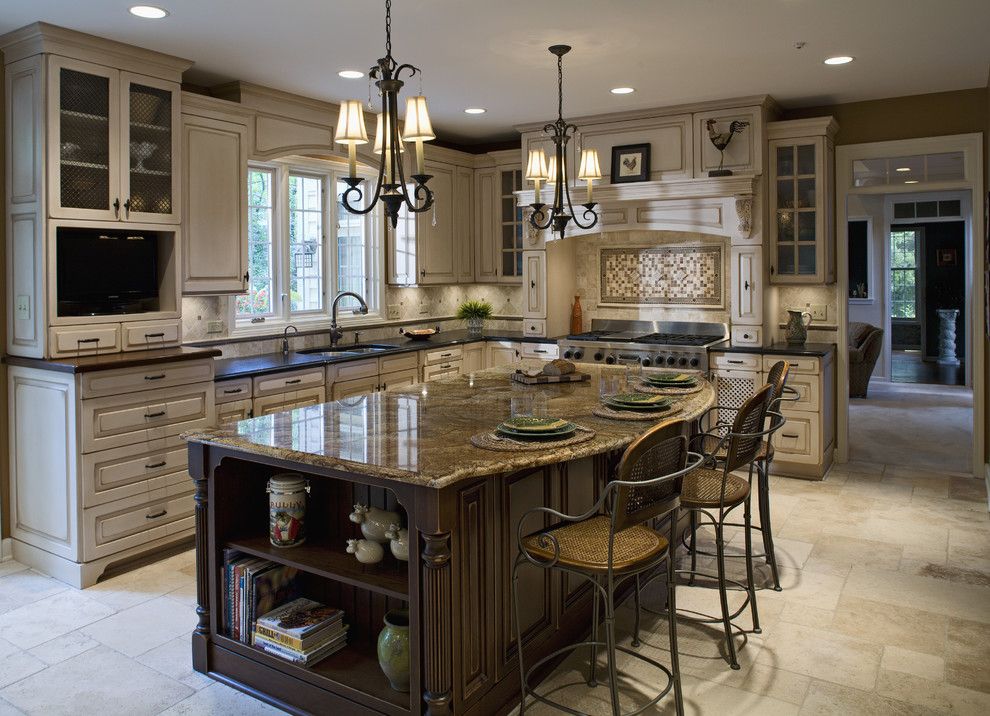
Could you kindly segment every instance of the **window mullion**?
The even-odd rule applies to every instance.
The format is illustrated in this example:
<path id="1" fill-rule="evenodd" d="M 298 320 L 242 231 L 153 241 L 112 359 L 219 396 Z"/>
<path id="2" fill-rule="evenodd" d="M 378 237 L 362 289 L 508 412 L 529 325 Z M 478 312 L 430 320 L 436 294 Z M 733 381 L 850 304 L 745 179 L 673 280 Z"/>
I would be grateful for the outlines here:
<path id="1" fill-rule="evenodd" d="M 291 283 L 289 274 L 290 270 L 289 253 L 289 223 L 291 219 L 289 208 L 289 170 L 285 167 L 279 167 L 279 186 L 280 190 L 278 203 L 279 211 L 279 232 L 278 236 L 280 264 L 279 272 L 280 284 L 279 288 L 280 316 L 286 322 L 290 320 L 290 301 L 289 291 Z"/>

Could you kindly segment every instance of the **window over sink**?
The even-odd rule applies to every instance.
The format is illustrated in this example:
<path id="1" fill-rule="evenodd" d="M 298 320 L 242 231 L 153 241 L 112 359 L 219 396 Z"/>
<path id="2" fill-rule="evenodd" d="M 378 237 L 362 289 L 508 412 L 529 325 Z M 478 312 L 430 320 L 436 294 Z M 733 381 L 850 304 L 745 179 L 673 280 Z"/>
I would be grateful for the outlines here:
<path id="1" fill-rule="evenodd" d="M 234 324 L 243 332 L 256 325 L 328 320 L 332 296 L 339 291 L 354 291 L 366 299 L 372 319 L 380 314 L 383 286 L 383 267 L 380 212 L 376 210 L 366 215 L 351 214 L 343 207 L 341 196 L 348 186 L 342 181 L 347 169 L 334 163 L 300 158 L 250 166 L 248 180 L 249 264 L 249 291 L 232 302 Z M 340 320 L 346 320 L 348 309 L 357 308 L 357 302 L 347 297 L 340 304 Z"/>

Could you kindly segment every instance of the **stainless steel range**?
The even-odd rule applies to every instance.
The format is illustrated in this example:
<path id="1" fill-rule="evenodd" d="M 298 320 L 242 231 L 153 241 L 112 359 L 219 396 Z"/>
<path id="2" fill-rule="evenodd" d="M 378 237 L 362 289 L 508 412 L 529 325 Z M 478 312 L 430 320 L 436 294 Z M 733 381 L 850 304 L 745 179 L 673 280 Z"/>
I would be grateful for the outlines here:
<path id="1" fill-rule="evenodd" d="M 708 372 L 707 347 L 728 338 L 728 327 L 723 323 L 662 322 L 593 319 L 591 331 L 558 339 L 559 352 L 563 358 L 581 362 L 590 362 L 610 364 L 637 362 L 646 367 L 668 367 Z"/>

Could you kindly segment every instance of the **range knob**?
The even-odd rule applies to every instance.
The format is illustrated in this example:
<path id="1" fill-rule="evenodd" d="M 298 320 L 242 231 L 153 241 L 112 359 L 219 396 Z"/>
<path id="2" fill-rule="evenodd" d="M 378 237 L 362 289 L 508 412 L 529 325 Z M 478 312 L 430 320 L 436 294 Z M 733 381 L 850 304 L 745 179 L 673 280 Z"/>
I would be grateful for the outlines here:
<path id="1" fill-rule="evenodd" d="M 601 361 L 604 357 L 603 353 L 601 352 L 596 352 L 594 355 L 594 360 L 599 361 Z"/>
<path id="2" fill-rule="evenodd" d="M 570 359 L 572 356 L 572 351 L 570 350 L 565 350 L 562 356 L 566 359 Z"/>
<path id="3" fill-rule="evenodd" d="M 606 357 L 605 362 L 608 364 L 613 364 L 617 361 L 614 355 L 610 355 Z"/>
<path id="4" fill-rule="evenodd" d="M 700 362 L 698 358 L 692 358 L 689 363 L 692 368 L 696 368 L 699 366 Z"/>
<path id="5" fill-rule="evenodd" d="M 648 367 L 653 364 L 651 358 L 642 358 L 641 363 L 644 367 Z"/>
<path id="6" fill-rule="evenodd" d="M 668 355 L 666 359 L 666 364 L 669 366 L 673 366 L 676 362 L 676 357 L 672 355 Z"/>
<path id="7" fill-rule="evenodd" d="M 687 365 L 689 363 L 688 362 L 687 358 L 683 357 L 682 357 L 678 359 L 678 365 L 682 367 Z"/>
<path id="8" fill-rule="evenodd" d="M 582 350 L 579 349 L 574 351 L 573 356 L 574 359 L 578 360 L 582 359 L 584 354 Z"/>

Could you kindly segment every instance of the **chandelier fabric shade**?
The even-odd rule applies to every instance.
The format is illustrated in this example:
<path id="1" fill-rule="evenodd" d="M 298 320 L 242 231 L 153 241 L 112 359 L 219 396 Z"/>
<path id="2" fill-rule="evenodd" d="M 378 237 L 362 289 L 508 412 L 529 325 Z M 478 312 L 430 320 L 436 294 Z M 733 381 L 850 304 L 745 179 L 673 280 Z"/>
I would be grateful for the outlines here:
<path id="1" fill-rule="evenodd" d="M 349 175 L 356 176 L 356 148 L 358 144 L 368 144 L 368 137 L 364 119 L 362 103 L 357 100 L 347 100 L 341 103 L 335 135 L 335 142 L 348 146 Z"/>
<path id="2" fill-rule="evenodd" d="M 383 138 L 390 133 L 391 125 L 387 114 L 382 113 L 377 115 L 377 119 L 375 139 L 373 148 L 373 152 L 377 155 L 382 154 L 384 141 Z M 403 139 L 401 131 L 398 133 L 399 147 L 400 153 L 405 151 L 404 147 L 401 143 Z"/>
<path id="3" fill-rule="evenodd" d="M 436 138 L 433 130 L 428 112 L 426 97 L 421 95 L 408 98 L 407 100 L 404 127 L 405 141 L 428 141 Z"/>
<path id="4" fill-rule="evenodd" d="M 593 189 L 592 184 L 594 180 L 602 179 L 602 177 L 597 150 L 582 150 L 581 160 L 579 168 L 578 179 L 586 181 L 587 185 L 587 203 L 592 203 Z"/>

